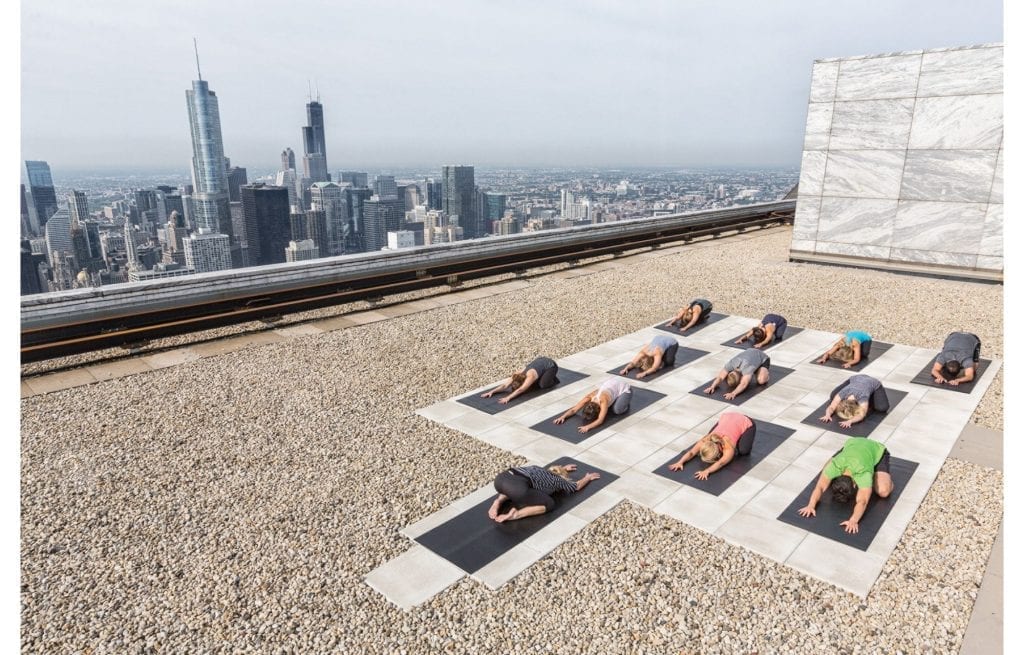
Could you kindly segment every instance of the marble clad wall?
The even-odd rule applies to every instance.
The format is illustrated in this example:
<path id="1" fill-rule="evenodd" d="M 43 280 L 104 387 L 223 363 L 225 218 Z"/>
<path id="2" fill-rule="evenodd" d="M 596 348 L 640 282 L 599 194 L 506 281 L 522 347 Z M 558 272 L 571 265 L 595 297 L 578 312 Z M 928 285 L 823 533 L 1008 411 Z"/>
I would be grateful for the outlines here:
<path id="1" fill-rule="evenodd" d="M 904 263 L 925 263 L 948 267 L 1003 271 L 1002 226 L 1003 44 L 885 54 L 874 56 L 818 60 L 813 64 L 796 213 L 791 248 L 792 254 L 841 255 Z"/>

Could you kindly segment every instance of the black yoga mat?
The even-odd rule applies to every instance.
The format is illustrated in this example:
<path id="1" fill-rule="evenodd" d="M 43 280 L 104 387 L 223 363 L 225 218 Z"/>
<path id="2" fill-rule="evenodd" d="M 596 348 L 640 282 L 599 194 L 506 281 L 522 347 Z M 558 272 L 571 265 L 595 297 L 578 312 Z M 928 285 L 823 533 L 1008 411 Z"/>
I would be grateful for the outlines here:
<path id="1" fill-rule="evenodd" d="M 964 393 L 970 393 L 979 379 L 991 363 L 991 360 L 981 359 L 980 360 L 972 380 L 955 386 L 944 384 L 936 384 L 932 378 L 930 372 L 935 362 L 934 357 L 923 370 L 913 378 L 910 382 L 940 389 L 942 389 Z"/>
<path id="2" fill-rule="evenodd" d="M 826 423 L 819 420 L 824 414 L 827 406 L 832 401 L 831 397 L 801 422 L 803 424 L 820 428 L 844 435 L 866 437 L 870 435 L 889 414 L 871 410 L 863 421 L 854 424 L 849 428 L 843 428 L 838 425 L 843 420 L 833 413 L 832 422 Z M 907 396 L 908 392 L 886 388 L 886 392 L 890 405 L 889 413 Z"/>
<path id="3" fill-rule="evenodd" d="M 499 392 L 488 398 L 481 397 L 479 392 L 457 399 L 459 403 L 469 406 L 489 414 L 493 415 L 527 401 L 540 396 L 553 389 L 573 383 L 587 377 L 589 375 L 559 367 L 555 386 L 541 390 L 537 385 L 537 381 L 529 390 L 513 399 L 507 404 L 499 404 L 499 400 L 508 395 L 511 391 Z M 487 390 L 499 386 L 495 384 Z"/>
<path id="4" fill-rule="evenodd" d="M 552 421 L 566 411 L 564 410 L 530 427 L 539 432 L 565 440 L 575 444 L 587 439 L 619 421 L 632 415 L 665 397 L 667 395 L 650 390 L 633 386 L 631 392 L 633 396 L 630 403 L 630 409 L 624 414 L 616 415 L 611 412 L 610 407 L 603 424 L 585 433 L 578 432 L 579 427 L 586 424 L 578 413 L 570 417 L 563 424 L 556 424 Z M 572 407 L 580 398 L 568 398 L 566 402 L 566 409 Z"/>
<path id="5" fill-rule="evenodd" d="M 728 317 L 728 315 L 717 313 L 712 311 L 708 316 L 707 320 L 699 323 L 688 330 L 682 333 L 678 327 L 665 327 L 671 318 L 661 322 L 656 327 L 656 329 L 675 335 L 682 336 L 688 336 L 694 334 L 705 327 Z"/>
<path id="6" fill-rule="evenodd" d="M 602 488 L 616 480 L 618 476 L 570 458 L 561 458 L 551 463 L 560 465 L 575 464 L 579 467 L 572 475 L 575 479 L 581 478 L 585 473 L 593 471 L 600 473 L 601 477 L 592 481 L 579 492 L 569 494 L 555 493 L 556 506 L 551 512 L 499 524 L 489 518 L 488 511 L 497 494 L 416 538 L 416 541 L 468 573 L 473 573 L 499 557 L 573 508 Z M 509 506 L 506 502 L 501 511 L 507 511 Z"/>
<path id="7" fill-rule="evenodd" d="M 919 463 L 895 457 L 890 454 L 890 473 L 894 486 L 891 495 L 883 499 L 873 493 L 863 516 L 858 524 L 858 533 L 848 534 L 840 523 L 849 519 L 853 511 L 854 501 L 844 505 L 832 502 L 830 490 L 826 490 L 815 509 L 817 515 L 805 518 L 799 515 L 798 510 L 805 507 L 818 480 L 820 474 L 816 474 L 813 479 L 799 495 L 777 519 L 783 522 L 801 528 L 809 532 L 853 547 L 863 551 L 867 550 L 917 468 Z"/>
<path id="8" fill-rule="evenodd" d="M 640 382 L 648 382 L 680 368 L 683 366 L 703 357 L 709 353 L 703 350 L 688 348 L 680 345 L 677 350 L 675 359 L 673 365 L 665 365 L 661 368 L 653 373 L 641 379 Z M 630 362 L 626 361 L 617 367 L 606 372 L 632 380 L 636 380 L 636 375 L 642 370 L 636 368 L 632 369 L 625 375 L 621 375 L 620 371 Z"/>
<path id="9" fill-rule="evenodd" d="M 735 340 L 743 336 L 747 331 L 734 335 L 731 339 L 721 343 L 721 345 L 741 349 L 753 347 L 753 340 L 749 339 L 740 344 L 735 343 Z M 767 350 L 780 344 L 803 330 L 803 328 L 799 327 L 788 326 L 785 331 L 785 335 L 782 340 L 776 340 L 763 348 L 763 350 Z"/>
<path id="10" fill-rule="evenodd" d="M 795 369 L 771 365 L 769 369 L 769 382 L 765 385 L 757 384 L 756 373 L 752 376 L 749 386 L 738 396 L 730 400 L 725 399 L 724 394 L 731 392 L 723 380 L 713 394 L 705 394 L 703 390 L 710 385 L 714 378 L 710 379 L 688 393 L 738 406 L 769 388 L 780 380 L 793 373 Z"/>
<path id="11" fill-rule="evenodd" d="M 846 369 L 843 369 L 843 362 L 829 358 L 822 366 L 825 366 L 854 372 L 858 372 L 874 361 L 876 361 L 880 356 L 893 347 L 893 344 L 876 341 L 872 341 L 871 344 L 870 356 L 861 358 L 860 362 Z M 823 352 L 810 361 L 816 364 Z"/>
<path id="12" fill-rule="evenodd" d="M 756 434 L 751 452 L 743 456 L 737 455 L 723 468 L 709 475 L 708 480 L 700 480 L 694 477 L 695 473 L 711 465 L 700 460 L 699 455 L 687 462 L 681 471 L 670 471 L 669 466 L 696 444 L 696 440 L 675 456 L 655 470 L 655 474 L 718 496 L 770 454 L 791 435 L 795 433 L 794 429 L 758 420 L 752 419 L 756 426 Z"/>

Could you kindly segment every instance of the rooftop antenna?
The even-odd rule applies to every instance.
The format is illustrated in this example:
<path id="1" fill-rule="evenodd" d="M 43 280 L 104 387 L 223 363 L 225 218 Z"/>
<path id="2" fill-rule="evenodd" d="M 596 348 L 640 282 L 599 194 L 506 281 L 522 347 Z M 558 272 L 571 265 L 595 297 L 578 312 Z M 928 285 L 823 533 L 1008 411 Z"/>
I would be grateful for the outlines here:
<path id="1" fill-rule="evenodd" d="M 307 78 L 308 98 L 308 99 L 311 103 L 312 100 L 312 89 L 311 82 L 309 78 Z"/>
<path id="2" fill-rule="evenodd" d="M 196 60 L 197 68 L 197 72 L 199 81 L 202 81 L 199 59 L 197 42 L 197 38 L 193 37 Z"/>
<path id="3" fill-rule="evenodd" d="M 315 86 L 316 86 L 317 92 L 317 102 L 319 103 L 320 101 L 320 97 L 318 85 L 318 81 Z"/>

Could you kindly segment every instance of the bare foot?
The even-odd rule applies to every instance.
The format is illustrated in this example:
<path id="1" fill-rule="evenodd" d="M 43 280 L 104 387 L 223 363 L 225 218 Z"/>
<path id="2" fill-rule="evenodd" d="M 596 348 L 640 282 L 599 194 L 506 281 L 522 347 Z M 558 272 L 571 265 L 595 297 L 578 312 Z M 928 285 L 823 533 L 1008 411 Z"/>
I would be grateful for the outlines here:
<path id="1" fill-rule="evenodd" d="M 509 520 L 513 520 L 517 518 L 517 510 L 514 508 L 507 513 L 502 515 L 498 515 L 495 519 L 496 522 L 501 523 L 505 522 Z"/>

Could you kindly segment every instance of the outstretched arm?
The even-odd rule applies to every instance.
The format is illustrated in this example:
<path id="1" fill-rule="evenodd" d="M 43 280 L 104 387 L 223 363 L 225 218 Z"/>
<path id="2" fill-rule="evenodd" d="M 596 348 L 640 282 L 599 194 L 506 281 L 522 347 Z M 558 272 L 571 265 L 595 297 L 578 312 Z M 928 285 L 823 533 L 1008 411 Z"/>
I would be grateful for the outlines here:
<path id="1" fill-rule="evenodd" d="M 843 364 L 843 368 L 850 368 L 857 364 L 861 361 L 861 344 L 857 339 L 852 340 L 853 359 L 849 362 Z"/>
<path id="2" fill-rule="evenodd" d="M 816 516 L 815 508 L 830 483 L 830 479 L 822 473 L 819 477 L 818 482 L 813 491 L 807 505 L 797 512 L 804 517 Z"/>
<path id="3" fill-rule="evenodd" d="M 832 401 L 826 409 L 824 414 L 819 420 L 827 423 L 832 421 L 832 416 L 841 401 L 841 396 L 837 393 L 834 397 Z"/>
<path id="4" fill-rule="evenodd" d="M 840 338 L 832 347 L 817 360 L 817 363 L 822 364 L 826 363 L 829 357 L 839 350 L 843 346 L 845 342 L 845 338 Z"/>
<path id="5" fill-rule="evenodd" d="M 735 449 L 728 443 L 724 445 L 722 457 L 716 462 L 702 470 L 695 473 L 694 477 L 702 480 L 706 480 L 710 474 L 719 470 L 732 461 L 735 455 Z"/>
<path id="6" fill-rule="evenodd" d="M 592 429 L 601 425 L 604 421 L 607 415 L 609 403 L 606 399 L 607 394 L 602 394 L 600 402 L 600 410 L 596 419 L 589 424 L 579 427 L 578 430 L 581 433 L 585 433 Z"/>
<path id="7" fill-rule="evenodd" d="M 638 360 L 644 355 L 644 351 L 642 348 L 641 351 L 636 354 L 632 360 L 630 360 L 620 372 L 620 375 L 626 375 L 630 370 L 634 368 L 638 368 Z"/>
<path id="8" fill-rule="evenodd" d="M 854 534 L 858 532 L 859 528 L 859 522 L 866 510 L 872 491 L 871 487 L 862 488 L 857 491 L 854 509 L 850 519 L 839 524 L 844 527 L 847 533 Z"/>
<path id="9" fill-rule="evenodd" d="M 762 348 L 768 344 L 773 340 L 775 332 L 775 327 L 774 323 L 769 323 L 768 325 L 764 326 L 765 338 L 764 340 L 754 345 L 755 348 Z"/>
<path id="10" fill-rule="evenodd" d="M 689 322 L 685 327 L 680 328 L 681 332 L 689 329 L 697 323 L 701 316 L 703 312 L 702 308 L 698 305 L 694 305 L 693 308 L 691 320 Z"/>
<path id="11" fill-rule="evenodd" d="M 953 380 L 951 380 L 947 383 L 953 386 L 957 386 L 961 383 L 970 381 L 974 379 L 975 367 L 971 366 L 961 370 L 961 375 Z"/>
<path id="12" fill-rule="evenodd" d="M 730 392 L 724 394 L 724 398 L 728 400 L 732 400 L 746 389 L 749 385 L 752 375 L 746 375 L 741 377 L 741 379 L 737 386 Z"/>
<path id="13" fill-rule="evenodd" d="M 510 387 L 512 383 L 512 378 L 510 377 L 505 380 L 498 386 L 491 390 L 482 394 L 481 393 L 481 397 L 488 398 L 492 396 L 496 393 L 503 391 Z"/>
<path id="14" fill-rule="evenodd" d="M 562 424 L 569 417 L 575 415 L 585 404 L 591 400 L 595 392 L 590 392 L 574 405 L 563 413 L 560 417 L 554 419 L 554 424 Z"/>
<path id="15" fill-rule="evenodd" d="M 679 471 L 684 467 L 685 463 L 696 457 L 699 453 L 703 441 L 703 437 L 688 451 L 683 454 L 677 461 L 669 465 L 669 470 L 674 471 Z"/>
<path id="16" fill-rule="evenodd" d="M 650 367 L 637 374 L 637 379 L 641 379 L 646 376 L 660 369 L 663 359 L 663 352 L 659 349 L 655 349 L 655 353 L 653 357 L 653 361 Z"/>
<path id="17" fill-rule="evenodd" d="M 506 404 L 513 399 L 529 390 L 539 377 L 534 369 L 529 369 L 526 373 L 526 377 L 522 385 L 517 389 L 507 396 L 499 400 L 499 404 Z"/>
<path id="18" fill-rule="evenodd" d="M 936 360 L 931 370 L 931 375 L 934 382 L 938 384 L 942 384 L 946 382 L 944 378 L 941 373 L 943 365 Z"/>
<path id="19" fill-rule="evenodd" d="M 718 386 L 724 380 L 728 373 L 724 368 L 718 374 L 712 382 L 708 387 L 704 389 L 704 393 L 713 394 Z"/>
<path id="20" fill-rule="evenodd" d="M 753 336 L 753 329 L 749 330 L 743 335 L 735 341 L 736 345 L 742 343 Z"/>
<path id="21" fill-rule="evenodd" d="M 576 482 L 576 490 L 577 492 L 583 489 L 590 481 L 595 480 L 600 478 L 600 474 L 596 472 L 587 472 L 581 479 Z"/>

